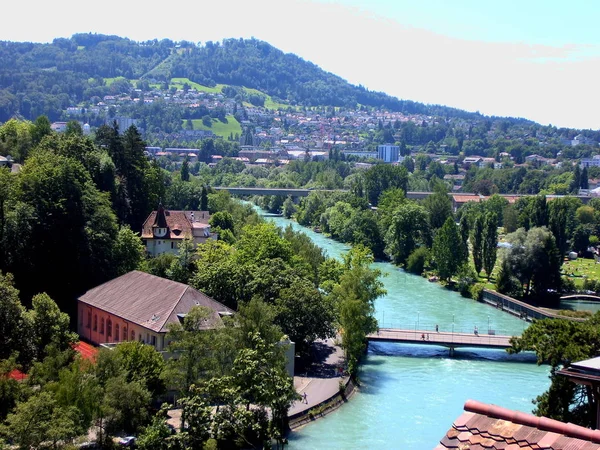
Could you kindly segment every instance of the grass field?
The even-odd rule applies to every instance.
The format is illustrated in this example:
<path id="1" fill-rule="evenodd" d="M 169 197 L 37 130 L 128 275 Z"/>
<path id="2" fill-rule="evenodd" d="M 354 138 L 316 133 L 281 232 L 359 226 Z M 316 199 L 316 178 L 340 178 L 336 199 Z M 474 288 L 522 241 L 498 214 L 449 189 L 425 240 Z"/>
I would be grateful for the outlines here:
<path id="1" fill-rule="evenodd" d="M 280 103 L 273 101 L 272 97 L 262 92 L 255 89 L 247 88 L 243 87 L 244 91 L 249 94 L 254 94 L 261 95 L 265 97 L 265 101 L 264 106 L 268 109 L 274 109 L 276 110 L 281 108 L 285 109 L 291 106 L 287 104 Z"/>
<path id="2" fill-rule="evenodd" d="M 122 77 L 115 77 L 113 78 L 104 78 L 104 80 L 106 84 L 106 86 L 110 86 L 113 83 L 118 80 L 127 80 L 126 78 Z M 135 80 L 130 80 L 129 80 L 133 85 Z"/>
<path id="3" fill-rule="evenodd" d="M 563 263 L 562 270 L 563 274 L 574 281 L 576 288 L 582 288 L 584 280 L 587 278 L 589 279 L 600 280 L 600 265 L 593 259 L 587 259 L 579 258 L 576 260 L 569 261 Z"/>
<path id="4" fill-rule="evenodd" d="M 235 136 L 236 133 L 241 134 L 242 132 L 241 126 L 239 122 L 231 114 L 226 116 L 228 123 L 224 123 L 218 120 L 213 119 L 212 127 L 207 127 L 203 124 L 201 119 L 193 119 L 192 122 L 195 130 L 208 130 L 213 131 L 216 135 L 221 136 L 226 139 L 232 134 Z M 186 120 L 184 120 L 183 125 L 185 127 Z"/>
<path id="5" fill-rule="evenodd" d="M 187 78 L 172 78 L 170 82 L 170 87 L 175 87 L 178 89 L 183 89 L 183 85 L 186 83 L 192 88 L 193 88 L 200 92 L 212 93 L 214 94 L 221 93 L 222 88 L 226 85 L 218 84 L 214 87 L 203 86 L 203 85 L 191 81 Z"/>

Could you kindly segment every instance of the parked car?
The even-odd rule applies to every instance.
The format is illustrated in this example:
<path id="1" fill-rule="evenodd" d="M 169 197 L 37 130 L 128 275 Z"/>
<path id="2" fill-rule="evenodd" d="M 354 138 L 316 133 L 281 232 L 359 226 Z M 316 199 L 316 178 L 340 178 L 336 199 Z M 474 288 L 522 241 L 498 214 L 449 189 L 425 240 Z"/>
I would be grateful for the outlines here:
<path id="1" fill-rule="evenodd" d="M 128 447 L 132 448 L 135 447 L 136 441 L 136 437 L 132 436 L 126 436 L 128 437 L 124 437 L 119 440 L 119 445 L 124 447 Z"/>

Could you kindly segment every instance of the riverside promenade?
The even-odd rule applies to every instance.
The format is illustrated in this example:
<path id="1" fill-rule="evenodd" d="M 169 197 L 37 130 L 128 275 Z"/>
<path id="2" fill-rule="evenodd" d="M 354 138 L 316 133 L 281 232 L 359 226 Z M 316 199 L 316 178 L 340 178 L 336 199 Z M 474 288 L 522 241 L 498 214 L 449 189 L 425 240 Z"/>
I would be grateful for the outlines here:
<path id="1" fill-rule="evenodd" d="M 303 399 L 295 402 L 291 407 L 288 412 L 291 422 L 307 414 L 311 408 L 320 407 L 333 400 L 340 392 L 340 381 L 345 386 L 349 380 L 348 376 L 342 375 L 345 362 L 343 351 L 339 346 L 336 346 L 333 339 L 328 339 L 323 341 L 318 341 L 314 344 L 315 360 L 306 370 L 294 377 L 294 385 L 298 393 L 302 396 L 306 395 L 306 401 Z"/>

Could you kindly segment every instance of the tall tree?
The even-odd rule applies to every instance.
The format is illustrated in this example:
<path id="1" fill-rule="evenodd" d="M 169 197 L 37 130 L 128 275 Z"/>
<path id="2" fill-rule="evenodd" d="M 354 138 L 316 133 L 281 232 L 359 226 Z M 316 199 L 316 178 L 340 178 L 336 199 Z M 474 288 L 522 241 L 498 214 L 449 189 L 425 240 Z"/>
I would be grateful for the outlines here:
<path id="1" fill-rule="evenodd" d="M 423 202 L 423 206 L 427 209 L 429 213 L 430 227 L 434 232 L 442 227 L 446 223 L 447 218 L 452 217 L 452 201 L 449 196 L 446 186 L 441 182 L 437 182 L 434 188 L 434 193 L 426 198 Z"/>
<path id="2" fill-rule="evenodd" d="M 460 240 L 459 230 L 452 218 L 448 217 L 445 223 L 438 231 L 434 239 L 432 251 L 437 268 L 438 274 L 442 280 L 448 280 L 459 271 L 459 268 L 465 263 L 464 254 L 461 249 L 460 245 L 456 245 Z"/>
<path id="3" fill-rule="evenodd" d="M 486 213 L 483 225 L 483 243 L 482 256 L 483 268 L 486 272 L 488 280 L 489 280 L 493 271 L 496 261 L 497 256 L 498 234 L 497 232 L 498 220 L 494 213 Z"/>
<path id="4" fill-rule="evenodd" d="M 366 348 L 366 336 L 377 330 L 377 322 L 374 316 L 374 300 L 385 293 L 383 284 L 380 280 L 381 272 L 370 267 L 373 261 L 372 255 L 363 246 L 356 246 L 345 255 L 343 264 L 345 270 L 331 294 L 333 300 L 338 306 L 339 323 L 342 331 L 342 347 L 344 348 L 348 364 L 348 370 L 353 376 L 357 372 L 360 359 Z"/>
<path id="5" fill-rule="evenodd" d="M 481 271 L 483 266 L 483 234 L 484 226 L 483 221 L 483 217 L 480 213 L 475 219 L 471 233 L 471 240 L 472 252 L 475 269 L 478 276 Z"/>
<path id="6" fill-rule="evenodd" d="M 397 208 L 392 215 L 390 226 L 385 235 L 386 251 L 393 259 L 397 263 L 404 264 L 409 255 L 419 246 L 429 246 L 431 242 L 431 233 L 429 227 L 428 212 L 424 207 L 413 202 L 408 201 Z"/>

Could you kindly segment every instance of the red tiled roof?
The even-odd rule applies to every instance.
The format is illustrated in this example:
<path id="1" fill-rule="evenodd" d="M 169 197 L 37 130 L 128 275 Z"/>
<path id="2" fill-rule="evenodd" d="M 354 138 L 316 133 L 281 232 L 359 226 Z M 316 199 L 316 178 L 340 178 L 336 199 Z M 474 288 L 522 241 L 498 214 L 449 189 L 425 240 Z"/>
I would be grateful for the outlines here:
<path id="1" fill-rule="evenodd" d="M 512 449 L 526 450 L 543 449 L 600 450 L 600 430 L 593 430 L 569 423 L 565 423 L 544 417 L 537 417 L 529 414 L 471 400 L 467 400 L 464 407 L 465 411 L 454 423 L 435 450 L 456 449 L 503 449 L 507 450 Z"/>
<path id="2" fill-rule="evenodd" d="M 8 378 L 15 379 L 13 380 L 21 381 L 27 378 L 28 376 L 27 374 L 22 372 L 18 369 L 13 369 L 7 374 Z"/>
<path id="3" fill-rule="evenodd" d="M 79 301 L 102 310 L 156 332 L 165 332 L 169 323 L 178 322 L 177 314 L 187 314 L 193 306 L 205 306 L 214 312 L 207 322 L 206 328 L 212 328 L 221 324 L 219 312 L 234 313 L 229 308 L 187 285 L 138 271 L 133 271 L 107 282 L 88 291 L 80 297 Z"/>
<path id="4" fill-rule="evenodd" d="M 91 361 L 95 361 L 96 356 L 98 352 L 98 348 L 97 348 L 90 344 L 86 343 L 82 341 L 78 341 L 77 343 L 73 345 L 73 349 L 80 354 L 83 359 Z"/>
<path id="5" fill-rule="evenodd" d="M 206 211 L 180 211 L 164 210 L 164 219 L 166 219 L 166 225 L 168 229 L 168 235 L 160 239 L 191 239 L 193 236 L 192 227 L 200 225 L 207 227 L 210 219 L 210 214 Z M 154 239 L 153 226 L 157 218 L 157 211 L 152 211 L 144 223 L 142 229 L 142 239 Z M 192 221 L 193 214 L 193 223 Z"/>

